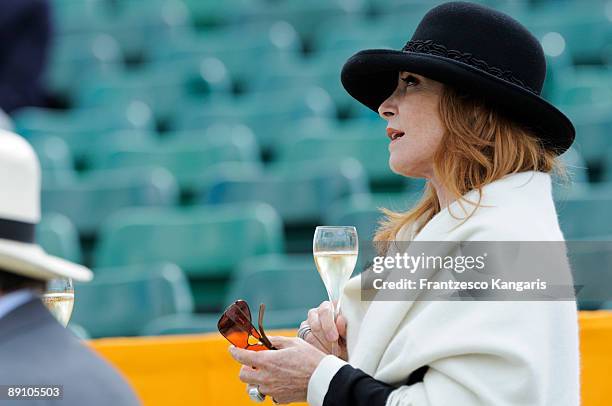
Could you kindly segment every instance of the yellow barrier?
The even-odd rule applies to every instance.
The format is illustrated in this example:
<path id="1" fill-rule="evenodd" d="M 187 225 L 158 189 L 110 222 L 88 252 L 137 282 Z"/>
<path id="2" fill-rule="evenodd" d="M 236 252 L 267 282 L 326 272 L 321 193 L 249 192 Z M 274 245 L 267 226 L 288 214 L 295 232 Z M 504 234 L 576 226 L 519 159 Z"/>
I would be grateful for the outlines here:
<path id="1" fill-rule="evenodd" d="M 581 380 L 582 406 L 589 406 L 612 405 L 612 386 L 610 382 L 610 371 L 612 371 L 612 311 L 584 311 L 579 313 L 581 358 Z"/>
<path id="2" fill-rule="evenodd" d="M 229 343 L 218 334 L 204 335 L 98 339 L 90 342 L 91 346 L 121 371 L 139 395 L 145 406 L 177 405 L 230 406 L 253 405 L 245 391 L 245 385 L 238 380 L 239 365 L 230 358 L 228 351 Z M 609 373 L 612 369 L 612 312 L 604 311 L 580 312 L 582 404 L 586 406 L 612 405 L 612 386 L 609 381 Z M 270 335 L 295 335 L 294 331 L 275 331 Z M 273 404 L 269 399 L 265 404 Z"/>
<path id="3" fill-rule="evenodd" d="M 145 406 L 192 406 L 254 406 L 246 393 L 246 385 L 237 379 L 240 367 L 230 356 L 228 350 L 230 343 L 219 334 L 205 334 L 201 335 L 119 338 L 109 338 L 90 341 L 93 348 L 121 371 L 136 391 Z M 267 335 L 282 335 L 295 336 L 295 331 L 271 331 Z M 263 405 L 273 405 L 269 398 Z"/>

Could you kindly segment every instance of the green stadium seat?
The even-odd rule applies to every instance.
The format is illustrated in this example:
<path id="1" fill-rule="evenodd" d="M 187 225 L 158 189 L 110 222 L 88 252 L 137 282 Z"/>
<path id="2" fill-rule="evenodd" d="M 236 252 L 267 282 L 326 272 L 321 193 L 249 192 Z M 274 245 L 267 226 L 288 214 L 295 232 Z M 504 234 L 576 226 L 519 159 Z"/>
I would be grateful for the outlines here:
<path id="1" fill-rule="evenodd" d="M 603 188 L 600 186 L 587 186 L 583 190 L 577 189 L 574 193 L 557 200 L 556 203 L 560 225 L 566 240 L 609 235 L 612 229 L 612 216 L 610 216 L 610 208 L 612 205 L 612 189 L 609 185 Z"/>
<path id="2" fill-rule="evenodd" d="M 318 159 L 339 159 L 345 157 L 351 157 L 357 159 L 363 166 L 372 184 L 383 184 L 402 185 L 405 179 L 391 171 L 389 164 L 389 154 L 388 150 L 389 140 L 385 132 L 385 123 L 381 120 L 350 120 L 349 124 L 339 125 L 328 132 L 297 137 L 287 138 L 287 141 L 281 144 L 276 158 L 280 162 L 292 163 Z"/>
<path id="3" fill-rule="evenodd" d="M 215 122 L 242 123 L 252 129 L 262 149 L 271 150 L 280 140 L 281 135 L 295 126 L 295 121 L 302 118 L 315 117 L 333 118 L 336 114 L 336 108 L 328 93 L 320 87 L 314 87 L 297 93 L 290 90 L 273 92 L 253 92 L 235 99 L 212 99 L 206 103 L 194 103 L 190 105 L 185 105 L 172 126 L 174 130 L 194 130 L 203 128 Z"/>
<path id="4" fill-rule="evenodd" d="M 102 108 L 86 109 L 76 109 L 64 111 L 32 107 L 20 109 L 14 116 L 15 124 L 17 132 L 28 138 L 38 135 L 56 135 L 66 140 L 69 145 L 73 144 L 78 145 L 78 138 L 99 137 L 112 132 L 126 130 L 153 131 L 155 127 L 154 118 L 149 107 L 141 101 L 133 100 L 126 104 L 118 104 Z"/>
<path id="5" fill-rule="evenodd" d="M 200 334 L 205 333 L 218 332 L 217 325 L 220 315 L 216 313 L 212 314 L 180 314 L 164 316 L 153 320 L 143 327 L 140 333 L 141 336 L 178 335 L 176 334 Z"/>
<path id="6" fill-rule="evenodd" d="M 134 208 L 120 211 L 107 221 L 101 231 L 95 257 L 96 266 L 108 266 L 168 261 L 178 264 L 189 276 L 198 309 L 219 309 L 225 297 L 226 284 L 236 265 L 243 259 L 257 255 L 282 252 L 284 243 L 282 222 L 275 210 L 268 205 L 260 203 L 213 206 L 205 206 L 177 209 Z"/>
<path id="7" fill-rule="evenodd" d="M 554 103 L 569 109 L 576 106 L 610 104 L 612 100 L 612 69 L 605 66 L 599 66 L 589 67 L 577 67 L 561 70 L 557 75 L 559 84 L 556 88 L 552 98 Z"/>
<path id="8" fill-rule="evenodd" d="M 547 69 L 542 91 L 542 96 L 548 100 L 552 100 L 559 91 L 559 89 L 566 86 L 564 77 L 570 73 L 574 68 L 572 58 L 566 45 L 565 40 L 561 34 L 557 32 L 545 32 L 541 33 L 534 33 L 540 41 L 546 58 Z"/>
<path id="9" fill-rule="evenodd" d="M 206 170 L 194 183 L 194 187 L 195 195 L 191 195 L 191 199 L 187 199 L 187 204 L 191 203 L 196 204 L 200 202 L 206 203 L 212 187 L 215 187 L 221 180 L 228 179 L 235 180 L 246 179 L 250 179 L 256 176 L 265 176 L 265 168 L 262 162 L 224 162 L 213 166 Z"/>
<path id="10" fill-rule="evenodd" d="M 39 245 L 49 254 L 77 263 L 82 263 L 82 255 L 78 232 L 68 217 L 61 214 L 55 213 L 47 213 L 42 218 L 36 229 L 36 239 Z"/>
<path id="11" fill-rule="evenodd" d="M 252 92 L 276 92 L 280 90 L 291 91 L 298 94 L 314 86 L 323 88 L 328 93 L 341 114 L 348 117 L 352 112 L 352 108 L 357 102 L 346 91 L 343 87 L 340 80 L 340 72 L 344 63 L 352 53 L 349 52 L 333 50 L 320 52 L 306 59 L 287 58 L 281 63 L 271 63 L 251 78 L 247 80 L 243 91 Z"/>
<path id="12" fill-rule="evenodd" d="M 357 228 L 360 241 L 372 241 L 376 229 L 379 221 L 383 219 L 383 214 L 378 210 L 382 207 L 395 211 L 405 211 L 409 209 L 417 202 L 422 193 L 415 184 L 413 191 L 408 191 L 400 193 L 388 193 L 362 194 L 351 196 L 345 199 L 338 201 L 330 207 L 325 218 L 325 225 L 351 225 Z"/>
<path id="13" fill-rule="evenodd" d="M 610 140 L 610 134 L 612 131 L 612 116 L 610 113 L 612 110 L 612 102 L 606 106 L 601 106 L 585 105 L 583 109 L 578 113 L 574 113 L 571 118 L 576 128 L 576 140 L 574 146 L 577 151 L 581 154 L 590 167 L 602 166 L 612 144 Z"/>
<path id="14" fill-rule="evenodd" d="M 257 3 L 249 0 L 229 0 L 220 2 L 214 1 L 184 0 L 194 23 L 199 27 L 207 27 L 222 26 L 237 21 L 245 11 L 252 7 L 256 6 Z"/>
<path id="15" fill-rule="evenodd" d="M 282 21 L 254 22 L 250 23 L 241 21 L 239 28 L 232 26 L 210 29 L 196 35 L 176 35 L 163 47 L 156 48 L 151 57 L 153 61 L 166 61 L 174 63 L 181 63 L 191 60 L 199 60 L 205 57 L 215 57 L 222 61 L 229 71 L 233 80 L 239 82 L 256 74 L 285 59 L 294 57 L 301 49 L 300 39 L 292 26 L 286 22 Z M 226 44 L 233 44 L 229 48 Z"/>
<path id="16" fill-rule="evenodd" d="M 109 29 L 121 45 L 122 52 L 128 60 L 141 62 L 148 61 L 152 48 L 165 46 L 165 41 L 173 36 L 192 31 L 191 16 L 183 1 L 165 0 L 149 0 L 145 2 L 126 0 L 114 0 L 115 14 L 111 22 Z"/>
<path id="17" fill-rule="evenodd" d="M 571 147 L 571 148 L 561 155 L 559 158 L 565 166 L 569 176 L 572 182 L 579 183 L 588 183 L 589 179 L 588 174 L 588 169 L 585 161 L 579 152 L 575 148 Z"/>
<path id="18" fill-rule="evenodd" d="M 399 49 L 403 47 L 406 41 L 406 33 L 416 29 L 419 20 L 431 6 L 423 4 L 418 8 L 422 9 L 409 11 L 406 7 L 397 12 L 385 13 L 373 18 L 366 16 L 353 15 L 338 19 L 333 19 L 325 22 L 315 32 L 312 45 L 315 58 L 320 58 L 325 56 L 333 60 L 336 68 L 340 71 L 345 61 L 353 54 L 363 49 L 386 48 Z M 401 27 L 401 30 L 385 30 L 380 27 Z M 333 57 L 334 52 L 339 58 Z"/>
<path id="19" fill-rule="evenodd" d="M 207 170 L 219 164 L 229 162 L 257 163 L 259 159 L 259 151 L 252 135 L 235 133 L 235 134 L 221 134 L 214 138 L 201 138 L 190 137 L 171 139 L 154 144 L 137 147 L 118 149 L 110 153 L 98 162 L 97 169 L 113 169 L 134 168 L 153 165 L 164 167 L 172 173 L 182 190 L 192 190 L 198 186 Z"/>
<path id="20" fill-rule="evenodd" d="M 386 16 L 390 17 L 395 14 L 407 19 L 410 21 L 415 19 L 418 21 L 435 3 L 441 3 L 441 1 L 432 2 L 431 0 L 368 0 L 375 12 L 382 14 L 381 17 Z M 402 20 L 398 18 L 395 22 Z"/>
<path id="21" fill-rule="evenodd" d="M 291 129 L 291 131 L 285 131 L 285 137 L 281 137 L 281 143 L 290 142 L 292 137 L 297 139 L 306 136 L 317 135 L 326 135 L 334 133 L 338 126 L 338 122 L 336 118 L 318 117 L 310 117 L 295 121 L 295 128 Z M 277 150 L 277 154 L 281 150 L 280 145 Z M 289 132 L 292 136 L 290 137 L 286 136 Z M 278 159 L 278 155 L 274 158 Z"/>
<path id="22" fill-rule="evenodd" d="M 187 279 L 179 267 L 173 264 L 150 264 L 145 267 L 129 267 L 113 269 L 96 269 L 94 280 L 88 283 L 75 283 L 75 303 L 72 321 L 84 327 L 92 337 L 121 336 L 131 336 L 138 335 L 143 327 L 149 322 L 161 316 L 172 314 L 191 313 L 194 309 Z"/>
<path id="23" fill-rule="evenodd" d="M 70 98 L 83 80 L 99 80 L 111 74 L 123 70 L 123 58 L 119 44 L 114 37 L 106 33 L 98 32 L 94 33 L 77 33 L 55 36 L 52 42 L 49 65 L 45 75 L 45 81 L 49 90 L 53 93 Z"/>
<path id="24" fill-rule="evenodd" d="M 589 64 L 601 62 L 602 52 L 610 37 L 609 24 L 606 11 L 607 2 L 595 0 L 590 2 L 587 7 L 581 1 L 565 1 L 543 2 L 526 13 L 523 22 L 529 29 L 536 33 L 547 32 L 558 32 L 563 35 L 575 63 L 580 64 Z"/>
<path id="25" fill-rule="evenodd" d="M 320 24 L 318 29 L 311 36 L 311 51 L 315 56 L 321 52 L 326 54 L 330 51 L 340 51 L 345 59 L 352 54 L 362 49 L 379 46 L 381 37 L 385 34 L 385 30 L 381 30 L 381 23 L 380 19 L 385 19 L 385 15 L 374 19 L 361 15 L 356 15 L 349 18 L 331 19 Z"/>
<path id="26" fill-rule="evenodd" d="M 102 134 L 98 134 L 88 137 L 80 137 L 76 133 L 73 138 L 66 139 L 74 156 L 78 157 L 81 167 L 88 169 L 100 168 L 107 158 L 118 150 L 134 148 L 139 148 L 148 147 L 154 145 L 158 138 L 158 134 L 154 132 L 145 130 L 120 130 Z"/>
<path id="27" fill-rule="evenodd" d="M 361 166 L 356 160 L 348 159 L 336 162 L 330 161 L 323 161 L 277 166 L 273 166 L 264 172 L 259 172 L 236 174 L 226 173 L 224 178 L 220 173 L 205 190 L 201 200 L 205 203 L 220 204 L 235 202 L 258 201 L 270 204 L 277 210 L 285 222 L 292 225 L 301 224 L 307 224 L 319 221 L 331 203 L 344 196 L 368 191 L 367 179 Z"/>
<path id="28" fill-rule="evenodd" d="M 168 141 L 172 140 L 196 143 L 199 145 L 216 145 L 225 143 L 243 145 L 248 149 L 250 154 L 258 155 L 260 153 L 256 138 L 253 132 L 249 127 L 239 123 L 214 122 L 209 125 L 202 128 L 191 130 L 168 131 L 163 134 L 163 139 Z"/>
<path id="29" fill-rule="evenodd" d="M 336 21 L 344 19 L 349 19 L 356 15 L 359 15 L 366 10 L 367 3 L 362 1 L 355 2 L 320 0 L 305 1 L 286 1 L 275 3 L 269 3 L 267 7 L 260 5 L 248 11 L 246 18 L 258 20 L 280 20 L 289 22 L 296 30 L 301 38 L 303 38 L 308 43 L 312 41 L 311 37 L 322 25 L 328 21 Z"/>
<path id="30" fill-rule="evenodd" d="M 172 175 L 162 168 L 144 168 L 139 170 L 109 171 L 94 171 L 73 180 L 66 179 L 53 184 L 49 183 L 42 186 L 42 212 L 56 212 L 66 215 L 74 224 L 81 235 L 90 236 L 94 235 L 103 221 L 111 214 L 121 208 L 135 206 L 172 206 L 178 203 L 178 188 Z"/>
<path id="31" fill-rule="evenodd" d="M 44 175 L 45 171 L 68 171 L 74 169 L 74 164 L 70 149 L 65 141 L 59 137 L 55 136 L 48 136 L 40 135 L 29 138 L 28 141 L 31 144 L 37 155 Z"/>
<path id="32" fill-rule="evenodd" d="M 580 310 L 596 310 L 602 308 L 610 309 L 609 304 L 612 297 L 612 274 L 609 266 L 612 262 L 612 235 L 609 235 L 604 238 L 596 237 L 586 237 L 582 239 L 584 241 L 573 241 L 568 243 L 568 256 L 571 266 L 574 279 L 574 285 L 578 287 L 577 296 L 578 305 Z"/>
<path id="33" fill-rule="evenodd" d="M 209 314 L 180 314 L 164 316 L 152 321 L 143 328 L 140 335 L 147 336 L 186 334 L 200 334 L 205 333 L 218 332 L 217 325 L 221 312 Z M 302 309 L 278 310 L 266 310 L 264 317 L 264 330 L 269 331 L 276 329 L 297 329 L 302 321 L 306 319 L 308 309 Z M 254 325 L 257 326 L 258 309 L 258 305 L 251 309 Z"/>
<path id="34" fill-rule="evenodd" d="M 112 12 L 111 3 L 106 0 L 55 0 L 51 2 L 52 13 L 55 30 L 61 34 L 80 34 L 98 31 L 102 31 L 107 28 L 107 24 Z"/>
<path id="35" fill-rule="evenodd" d="M 606 182 L 612 182 L 612 142 L 608 143 L 610 144 L 607 150 L 603 164 L 603 173 L 602 180 Z"/>
<path id="36" fill-rule="evenodd" d="M 323 300 L 328 300 L 325 287 L 317 271 L 312 254 L 298 255 L 269 255 L 246 259 L 240 265 L 235 273 L 230 286 L 226 301 L 227 306 L 239 299 L 245 300 L 251 307 L 251 311 L 256 311 L 260 303 L 264 303 L 266 307 L 266 312 L 271 311 L 299 309 L 306 309 L 317 307 Z M 301 317 L 305 318 L 305 312 Z"/>
<path id="37" fill-rule="evenodd" d="M 574 194 L 575 190 L 583 188 L 589 183 L 589 169 L 585 161 L 575 147 L 572 147 L 559 157 L 563 166 L 565 167 L 567 178 L 560 176 L 557 174 L 553 174 L 552 178 L 553 194 L 555 198 L 562 199 L 566 196 L 570 196 Z"/>
<path id="38" fill-rule="evenodd" d="M 125 72 L 120 72 L 103 80 L 85 81 L 81 86 L 75 101 L 76 105 L 82 107 L 99 107 L 136 99 L 141 100 L 148 104 L 159 121 L 168 120 L 181 108 L 184 99 L 189 97 L 198 98 L 208 97 L 212 94 L 221 94 L 231 92 L 232 83 L 226 68 L 222 62 L 216 58 L 210 57 L 205 57 L 199 60 L 190 60 L 180 63 L 173 61 L 148 64 L 143 67 Z"/>

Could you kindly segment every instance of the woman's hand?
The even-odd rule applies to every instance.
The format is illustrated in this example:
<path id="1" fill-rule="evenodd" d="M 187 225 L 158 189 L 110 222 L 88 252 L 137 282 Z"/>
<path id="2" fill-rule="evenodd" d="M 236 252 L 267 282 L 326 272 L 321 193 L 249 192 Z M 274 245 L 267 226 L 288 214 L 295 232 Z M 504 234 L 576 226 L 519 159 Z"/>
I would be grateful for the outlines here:
<path id="1" fill-rule="evenodd" d="M 307 321 L 302 322 L 301 327 L 308 323 L 312 331 L 305 336 L 306 341 L 320 350 L 327 354 L 332 354 L 332 343 L 338 342 L 339 354 L 334 354 L 346 361 L 348 357 L 346 346 L 346 319 L 340 313 L 334 323 L 333 310 L 330 301 L 325 301 L 317 308 L 309 309 Z"/>
<path id="2" fill-rule="evenodd" d="M 270 396 L 279 403 L 304 402 L 306 399 L 309 380 L 312 374 L 322 359 L 326 356 L 323 352 L 299 338 L 275 337 L 269 337 L 270 341 L 279 350 L 257 351 L 259 352 L 242 349 L 233 346 L 229 348 L 232 357 L 243 365 L 240 372 L 240 380 L 248 384 L 256 385 L 261 393 Z"/>

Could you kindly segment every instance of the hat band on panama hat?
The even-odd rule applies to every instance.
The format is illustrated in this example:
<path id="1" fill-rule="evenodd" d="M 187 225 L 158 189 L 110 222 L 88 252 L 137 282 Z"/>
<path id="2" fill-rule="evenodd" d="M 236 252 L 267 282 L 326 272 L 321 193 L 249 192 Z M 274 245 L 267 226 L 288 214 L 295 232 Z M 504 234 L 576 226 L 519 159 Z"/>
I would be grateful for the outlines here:
<path id="1" fill-rule="evenodd" d="M 456 60 L 464 63 L 504 80 L 512 83 L 538 96 L 538 92 L 527 85 L 515 76 L 512 71 L 501 69 L 497 67 L 491 66 L 484 60 L 476 58 L 473 54 L 450 49 L 443 45 L 430 40 L 409 40 L 402 49 L 402 52 L 410 52 L 438 56 Z"/>
<path id="2" fill-rule="evenodd" d="M 5 239 L 25 243 L 35 243 L 35 224 L 31 223 L 8 219 L 0 218 L 0 239 Z"/>

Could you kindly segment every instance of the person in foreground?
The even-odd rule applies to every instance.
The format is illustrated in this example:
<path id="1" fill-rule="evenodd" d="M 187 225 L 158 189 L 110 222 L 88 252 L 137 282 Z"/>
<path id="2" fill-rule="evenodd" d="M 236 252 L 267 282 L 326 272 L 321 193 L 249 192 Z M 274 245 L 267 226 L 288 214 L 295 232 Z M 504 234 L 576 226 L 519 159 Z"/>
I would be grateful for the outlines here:
<path id="1" fill-rule="evenodd" d="M 30 405 L 45 404 L 59 404 L 67 406 L 100 405 L 132 406 L 141 404 L 132 390 L 112 367 L 79 341 L 77 337 L 59 323 L 43 304 L 40 297 L 45 288 L 47 280 L 59 278 L 71 278 L 78 281 L 89 281 L 92 277 L 91 271 L 85 267 L 48 255 L 35 241 L 35 228 L 40 218 L 40 168 L 38 160 L 31 146 L 21 136 L 0 129 L 0 187 L 2 194 L 0 201 L 0 386 L 31 385 L 35 388 L 44 385 L 59 385 L 63 387 L 61 400 L 53 399 L 8 399 L 8 387 L 3 387 L 0 393 L 0 404 Z"/>
<path id="2" fill-rule="evenodd" d="M 352 56 L 343 67 L 341 80 L 348 93 L 387 120 L 391 169 L 400 175 L 428 180 L 421 200 L 405 214 L 384 210 L 387 217 L 376 232 L 375 242 L 397 241 L 564 241 L 552 197 L 552 172 L 563 173 L 557 157 L 571 146 L 575 135 L 574 126 L 564 114 L 540 97 L 547 63 L 538 40 L 518 22 L 503 13 L 472 3 L 452 2 L 435 7 L 424 16 L 411 39 L 402 50 L 364 50 Z M 307 401 L 311 406 L 408 405 L 579 405 L 579 355 L 576 301 L 361 301 L 361 274 L 351 279 L 344 290 L 340 317 L 334 323 L 329 302 L 311 310 L 300 328 L 300 338 L 270 337 L 277 350 L 256 352 L 230 347 L 231 355 L 243 365 L 239 378 L 280 403 Z M 331 355 L 331 342 L 345 343 L 339 357 Z M 561 257 L 558 272 L 571 278 L 569 267 Z"/>

